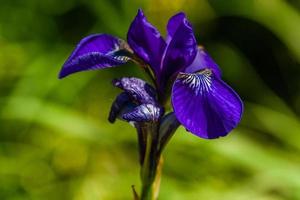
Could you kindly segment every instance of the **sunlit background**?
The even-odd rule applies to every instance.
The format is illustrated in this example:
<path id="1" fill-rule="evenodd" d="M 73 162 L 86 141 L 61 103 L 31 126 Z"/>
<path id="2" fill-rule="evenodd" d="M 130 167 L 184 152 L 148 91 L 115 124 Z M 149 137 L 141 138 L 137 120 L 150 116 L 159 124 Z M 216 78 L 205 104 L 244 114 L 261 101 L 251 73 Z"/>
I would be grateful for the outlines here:
<path id="1" fill-rule="evenodd" d="M 139 191 L 139 170 L 135 129 L 120 120 L 114 125 L 108 124 L 107 117 L 113 98 L 121 91 L 110 85 L 113 78 L 124 76 L 142 76 L 142 72 L 137 66 L 130 64 L 121 67 L 75 74 L 63 80 L 58 80 L 57 75 L 63 63 L 80 39 L 91 33 L 108 33 L 125 39 L 130 22 L 136 14 L 138 8 L 143 8 L 149 20 L 165 35 L 165 25 L 169 17 L 179 11 L 184 11 L 193 25 L 198 42 L 204 46 L 222 69 L 224 79 L 238 92 L 246 104 L 242 124 L 227 137 L 215 140 L 206 140 L 198 138 L 180 128 L 171 141 L 164 154 L 164 166 L 160 199 L 169 200 L 300 200 L 300 194 L 300 10 L 300 0 L 171 0 L 167 1 L 155 0 L 136 1 L 114 0 L 13 0 L 0 0 L 0 200 L 115 200 L 132 199 L 131 185 L 135 185 Z"/>

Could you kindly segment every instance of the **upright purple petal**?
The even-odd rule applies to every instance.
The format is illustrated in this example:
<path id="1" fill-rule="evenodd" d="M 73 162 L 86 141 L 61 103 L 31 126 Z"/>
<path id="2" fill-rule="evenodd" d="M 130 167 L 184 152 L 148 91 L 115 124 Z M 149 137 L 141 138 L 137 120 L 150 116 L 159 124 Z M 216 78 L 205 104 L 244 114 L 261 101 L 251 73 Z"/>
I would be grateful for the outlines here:
<path id="1" fill-rule="evenodd" d="M 59 74 L 59 78 L 62 78 L 76 72 L 97 69 L 102 69 L 108 67 L 119 65 L 126 63 L 130 58 L 130 49 L 126 42 L 118 38 L 105 34 L 94 34 L 96 35 L 91 35 L 81 40 L 75 49 L 67 60 L 64 64 Z"/>
<path id="2" fill-rule="evenodd" d="M 167 36 L 166 39 L 168 44 L 176 32 L 179 26 L 184 19 L 185 18 L 186 18 L 185 14 L 182 12 L 179 13 L 170 18 L 167 25 Z"/>
<path id="3" fill-rule="evenodd" d="M 214 61 L 204 49 L 204 48 L 199 46 L 198 48 L 197 55 L 196 55 L 194 60 L 191 65 L 186 68 L 185 71 L 187 73 L 194 73 L 198 71 L 200 71 L 207 68 L 212 70 L 215 75 L 219 78 L 221 77 L 221 71 L 217 64 Z"/>
<path id="4" fill-rule="evenodd" d="M 241 119 L 243 108 L 242 102 L 238 95 L 225 83 L 212 73 L 211 69 L 206 69 L 196 74 L 180 73 L 173 86 L 172 97 L 172 102 L 175 114 L 180 122 L 187 130 L 200 137 L 211 139 L 226 135 L 234 128 L 235 128 Z"/>
<path id="5" fill-rule="evenodd" d="M 119 79 L 115 79 L 113 82 L 114 86 L 118 87 L 123 90 L 136 102 L 142 104 L 155 104 L 157 103 L 156 96 L 156 92 L 154 88 L 149 84 L 142 80 L 138 78 L 132 77 L 124 77 Z"/>
<path id="6" fill-rule="evenodd" d="M 141 9 L 139 9 L 137 14 L 130 27 L 128 32 L 127 39 L 128 42 L 133 51 L 148 64 L 151 66 L 156 75 L 159 74 L 160 63 L 166 44 L 164 40 L 161 36 L 157 29 L 148 22 Z"/>
<path id="7" fill-rule="evenodd" d="M 162 64 L 161 68 L 162 72 L 162 81 L 165 81 L 178 72 L 183 70 L 192 63 L 196 55 L 197 51 L 197 44 L 194 35 L 192 27 L 183 13 L 179 13 L 173 17 L 169 20 L 168 27 L 169 37 L 171 37 L 164 55 Z"/>

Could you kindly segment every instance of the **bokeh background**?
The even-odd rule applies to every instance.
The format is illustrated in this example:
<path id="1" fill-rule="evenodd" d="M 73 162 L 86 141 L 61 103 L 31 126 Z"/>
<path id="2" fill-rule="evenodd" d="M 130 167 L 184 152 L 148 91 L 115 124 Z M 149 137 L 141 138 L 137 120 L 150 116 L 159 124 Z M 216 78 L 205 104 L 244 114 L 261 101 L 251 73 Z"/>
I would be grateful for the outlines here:
<path id="1" fill-rule="evenodd" d="M 203 44 L 222 69 L 224 78 L 240 95 L 246 104 L 242 124 L 227 137 L 215 140 L 204 140 L 187 133 L 183 128 L 179 129 L 166 149 L 160 199 L 165 200 L 300 200 L 300 49 L 300 0 L 294 0 L 146 0 L 142 1 L 108 0 L 42 0 L 0 0 L 0 200 L 115 200 L 132 199 L 131 185 L 135 185 L 139 191 L 139 172 L 136 137 L 133 127 L 120 121 L 113 125 L 108 123 L 107 118 L 111 102 L 120 91 L 110 85 L 113 78 L 124 76 L 142 76 L 142 71 L 132 64 L 116 68 L 75 74 L 63 80 L 58 80 L 57 75 L 63 63 L 79 40 L 89 34 L 102 32 L 126 38 L 127 29 L 139 8 L 143 8 L 149 20 L 165 35 L 165 25 L 169 17 L 179 11 L 185 11 L 194 27 L 198 43 Z"/>

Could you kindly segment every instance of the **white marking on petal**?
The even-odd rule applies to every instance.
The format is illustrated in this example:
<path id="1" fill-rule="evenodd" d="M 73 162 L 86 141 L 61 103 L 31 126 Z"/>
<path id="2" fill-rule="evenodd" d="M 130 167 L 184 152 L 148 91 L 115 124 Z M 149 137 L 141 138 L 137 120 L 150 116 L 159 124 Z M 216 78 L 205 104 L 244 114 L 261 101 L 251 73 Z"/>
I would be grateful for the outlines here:
<path id="1" fill-rule="evenodd" d="M 184 84 L 185 84 L 195 92 L 195 95 L 202 95 L 210 91 L 211 91 L 212 79 L 211 74 L 212 76 L 212 73 L 210 69 L 206 69 L 196 73 L 192 74 L 182 73 L 179 74 L 179 78 L 184 80 L 181 82 Z"/>
<path id="2" fill-rule="evenodd" d="M 125 62 L 129 60 L 131 58 L 124 56 L 113 56 L 114 59 L 118 61 Z"/>
<path id="3" fill-rule="evenodd" d="M 114 60 L 122 62 L 126 62 L 131 59 L 128 56 L 124 55 L 118 55 L 118 52 L 123 50 L 126 51 L 130 52 L 131 49 L 128 46 L 124 41 L 120 40 L 119 39 L 118 43 L 116 43 L 114 44 L 114 48 L 105 55 L 111 56 Z"/>

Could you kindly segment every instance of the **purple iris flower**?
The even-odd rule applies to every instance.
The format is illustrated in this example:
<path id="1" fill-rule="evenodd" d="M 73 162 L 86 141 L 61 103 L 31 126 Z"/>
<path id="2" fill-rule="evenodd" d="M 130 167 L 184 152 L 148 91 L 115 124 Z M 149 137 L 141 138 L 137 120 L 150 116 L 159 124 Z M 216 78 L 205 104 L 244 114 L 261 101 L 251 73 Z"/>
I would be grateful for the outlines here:
<path id="1" fill-rule="evenodd" d="M 139 10 L 128 31 L 127 42 L 119 38 L 105 34 L 95 34 L 82 39 L 65 63 L 59 75 L 62 78 L 76 72 L 89 70 L 100 69 L 121 65 L 131 61 L 143 67 L 151 77 L 154 82 L 154 87 L 140 79 L 132 77 L 126 77 L 114 80 L 113 84 L 124 91 L 114 100 L 108 121 L 114 122 L 117 117 L 127 121 L 134 122 L 138 129 L 140 123 L 157 123 L 164 132 L 172 132 L 171 128 L 181 124 L 190 132 L 202 138 L 215 138 L 227 135 L 240 122 L 243 110 L 243 104 L 236 92 L 221 79 L 221 72 L 218 66 L 203 48 L 198 46 L 191 26 L 184 13 L 179 13 L 169 19 L 167 26 L 167 35 L 164 39 L 157 29 L 149 23 L 141 10 Z M 165 104 L 170 92 L 173 112 L 165 114 Z M 167 123 L 168 128 L 162 126 Z"/>

